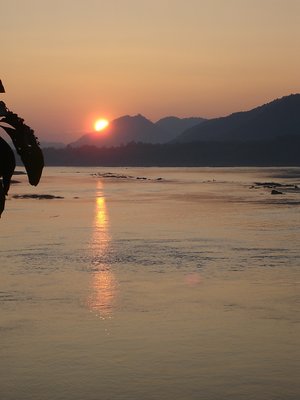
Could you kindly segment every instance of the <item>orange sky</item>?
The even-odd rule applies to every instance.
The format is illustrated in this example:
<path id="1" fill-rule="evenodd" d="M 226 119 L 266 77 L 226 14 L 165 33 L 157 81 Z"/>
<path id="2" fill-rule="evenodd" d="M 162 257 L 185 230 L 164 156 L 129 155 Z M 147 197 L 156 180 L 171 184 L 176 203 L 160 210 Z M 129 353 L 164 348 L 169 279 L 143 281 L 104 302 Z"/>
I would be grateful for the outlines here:
<path id="1" fill-rule="evenodd" d="M 35 130 L 40 139 L 69 142 L 92 129 L 95 117 L 115 118 L 125 114 L 133 115 L 139 113 L 154 121 L 166 115 L 213 117 L 251 108 L 287 94 L 300 92 L 300 0 L 112 0 L 108 1 L 92 0 L 11 0 L 1 3 L 1 66 L 0 75 L 7 93 L 0 98 L 12 109 L 22 116 Z"/>

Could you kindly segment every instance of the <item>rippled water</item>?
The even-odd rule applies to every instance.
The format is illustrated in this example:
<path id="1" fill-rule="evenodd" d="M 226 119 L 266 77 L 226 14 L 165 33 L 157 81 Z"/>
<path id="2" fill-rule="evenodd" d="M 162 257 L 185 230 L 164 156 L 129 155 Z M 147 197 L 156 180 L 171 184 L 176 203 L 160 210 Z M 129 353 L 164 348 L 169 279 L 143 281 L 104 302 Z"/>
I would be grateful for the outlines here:
<path id="1" fill-rule="evenodd" d="M 299 380 L 299 328 L 300 192 L 293 185 L 300 185 L 300 169 L 180 168 L 118 168 L 47 168 L 42 183 L 36 188 L 29 187 L 24 176 L 16 176 L 20 183 L 14 185 L 1 221 L 0 274 L 0 398 L 7 400 L 55 400 L 168 399 L 173 400 L 214 399 L 249 400 L 298 399 L 300 395 Z M 12 194 L 51 194 L 65 198 L 52 200 L 14 199 Z M 282 194 L 271 195 L 272 188 L 256 184 L 264 182 L 281 183 Z"/>

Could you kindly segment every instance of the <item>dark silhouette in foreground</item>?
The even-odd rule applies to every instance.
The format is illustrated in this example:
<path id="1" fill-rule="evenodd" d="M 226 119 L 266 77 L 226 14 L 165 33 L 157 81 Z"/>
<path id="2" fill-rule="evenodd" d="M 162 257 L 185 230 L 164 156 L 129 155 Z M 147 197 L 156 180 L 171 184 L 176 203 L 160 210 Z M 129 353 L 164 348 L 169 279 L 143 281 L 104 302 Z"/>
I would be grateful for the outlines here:
<path id="1" fill-rule="evenodd" d="M 24 120 L 7 108 L 4 102 L 0 101 L 0 127 L 2 127 L 10 137 L 16 150 L 20 157 L 25 167 L 30 184 L 35 186 L 39 183 L 44 165 L 43 153 L 40 148 L 37 140 L 32 129 L 24 123 Z M 2 137 L 0 137 L 0 217 L 5 207 L 5 198 L 9 191 L 12 176 L 16 165 L 14 152 Z M 5 93 L 1 80 L 0 81 L 0 93 Z"/>

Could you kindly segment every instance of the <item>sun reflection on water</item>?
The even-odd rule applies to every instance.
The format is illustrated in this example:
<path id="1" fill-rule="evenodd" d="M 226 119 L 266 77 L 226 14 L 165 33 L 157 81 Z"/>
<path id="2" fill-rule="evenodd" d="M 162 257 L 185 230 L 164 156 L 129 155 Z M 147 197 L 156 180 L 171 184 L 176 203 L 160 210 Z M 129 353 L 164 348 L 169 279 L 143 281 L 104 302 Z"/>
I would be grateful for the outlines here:
<path id="1" fill-rule="evenodd" d="M 96 229 L 101 230 L 106 230 L 103 228 L 107 228 L 108 222 L 108 218 L 106 206 L 105 199 L 104 197 L 97 197 L 96 200 L 96 215 L 95 220 L 96 218 L 95 225 L 94 223 Z"/>
<path id="2" fill-rule="evenodd" d="M 91 291 L 87 301 L 88 308 L 99 315 L 100 318 L 107 319 L 112 317 L 117 291 L 117 284 L 115 276 L 111 270 L 109 263 L 109 256 L 111 240 L 109 232 L 109 218 L 105 198 L 103 194 L 103 189 L 102 184 L 99 180 L 97 183 L 97 195 L 95 203 L 95 212 L 92 237 L 90 247 L 92 255 L 92 268 Z"/>

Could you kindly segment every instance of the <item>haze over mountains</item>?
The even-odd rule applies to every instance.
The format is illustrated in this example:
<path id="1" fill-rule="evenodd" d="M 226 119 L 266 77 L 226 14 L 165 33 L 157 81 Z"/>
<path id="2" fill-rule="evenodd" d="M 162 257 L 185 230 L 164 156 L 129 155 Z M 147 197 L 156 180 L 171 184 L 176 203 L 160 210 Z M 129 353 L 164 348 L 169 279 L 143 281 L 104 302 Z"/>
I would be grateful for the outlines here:
<path id="1" fill-rule="evenodd" d="M 227 116 L 208 120 L 198 117 L 185 118 L 169 117 L 163 118 L 154 123 L 140 114 L 133 116 L 123 116 L 112 121 L 107 129 L 101 133 L 93 133 L 84 135 L 70 145 L 75 148 L 84 146 L 109 147 L 124 145 L 132 142 L 139 143 L 153 144 L 207 142 L 241 142 L 274 140 L 280 137 L 300 136 L 300 94 L 293 94 L 281 98 L 247 111 L 237 112 Z"/>
<path id="2" fill-rule="evenodd" d="M 150 143 L 154 144 L 159 143 L 166 143 L 174 139 L 185 130 L 203 122 L 205 119 L 196 117 L 188 118 L 166 117 L 154 123 L 140 114 L 133 116 L 123 116 L 112 121 L 109 126 L 103 132 L 86 134 L 81 137 L 76 141 L 70 144 L 73 147 L 79 147 L 87 145 L 92 145 L 98 147 L 107 147 L 123 145 L 131 142 L 142 143 Z"/>
<path id="3" fill-rule="evenodd" d="M 166 117 L 154 124 L 141 115 L 120 117 L 111 123 L 110 131 L 102 135 L 97 134 L 85 135 L 72 145 L 61 148 L 48 147 L 43 149 L 46 165 L 67 166 L 201 166 L 300 166 L 300 94 L 295 94 L 278 99 L 249 111 L 235 113 L 228 116 L 204 121 L 199 117 L 200 123 L 194 118 L 181 120 L 175 117 Z M 195 125 L 178 134 L 189 123 Z"/>
<path id="4" fill-rule="evenodd" d="M 97 135 L 86 135 L 82 137 L 73 145 L 62 149 L 48 148 L 44 149 L 46 165 L 99 166 L 244 166 L 300 166 L 300 94 L 295 94 L 278 99 L 249 111 L 235 113 L 228 116 L 200 122 L 176 136 L 184 124 L 188 122 L 195 124 L 196 120 L 186 121 L 179 120 L 173 117 L 164 118 L 155 124 L 139 114 L 133 117 L 127 116 L 119 118 L 112 123 L 111 131 L 105 136 Z"/>

